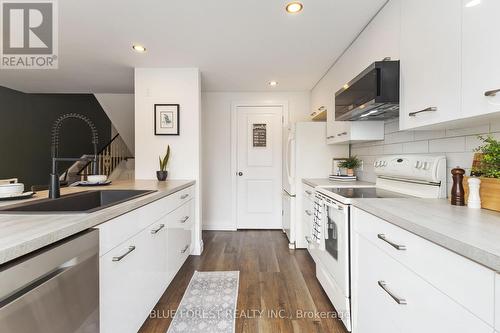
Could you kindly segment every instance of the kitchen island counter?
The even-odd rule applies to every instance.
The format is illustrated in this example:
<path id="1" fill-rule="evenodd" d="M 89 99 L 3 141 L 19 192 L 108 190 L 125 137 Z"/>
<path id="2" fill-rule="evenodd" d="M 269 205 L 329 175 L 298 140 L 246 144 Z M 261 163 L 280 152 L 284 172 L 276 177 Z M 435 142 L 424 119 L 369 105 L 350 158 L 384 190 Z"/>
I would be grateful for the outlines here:
<path id="1" fill-rule="evenodd" d="M 155 180 L 133 180 L 131 181 L 117 181 L 107 186 L 85 187 L 73 187 L 61 188 L 61 195 L 92 190 L 115 190 L 119 189 L 134 190 L 154 190 L 155 192 L 91 213 L 59 213 L 53 214 L 43 213 L 39 214 L 33 213 L 13 213 L 4 212 L 0 213 L 0 264 L 4 263 L 24 255 L 112 219 L 194 185 L 196 181 L 188 180 L 171 180 L 164 182 L 159 182 Z M 36 194 L 35 198 L 22 201 L 8 201 L 0 202 L 0 207 L 2 207 L 38 199 L 47 198 L 47 190 Z"/>

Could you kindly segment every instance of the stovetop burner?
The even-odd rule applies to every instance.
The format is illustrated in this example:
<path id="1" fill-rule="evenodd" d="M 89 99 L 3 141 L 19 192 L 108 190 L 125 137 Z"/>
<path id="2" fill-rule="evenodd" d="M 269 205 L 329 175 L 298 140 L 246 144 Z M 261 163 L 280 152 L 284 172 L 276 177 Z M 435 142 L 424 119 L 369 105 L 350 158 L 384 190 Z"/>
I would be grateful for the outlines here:
<path id="1" fill-rule="evenodd" d="M 342 197 L 351 199 L 354 198 L 406 198 L 409 196 L 399 193 L 393 192 L 372 187 L 373 188 L 327 188 L 323 189 L 327 192 L 330 192 L 338 195 Z"/>

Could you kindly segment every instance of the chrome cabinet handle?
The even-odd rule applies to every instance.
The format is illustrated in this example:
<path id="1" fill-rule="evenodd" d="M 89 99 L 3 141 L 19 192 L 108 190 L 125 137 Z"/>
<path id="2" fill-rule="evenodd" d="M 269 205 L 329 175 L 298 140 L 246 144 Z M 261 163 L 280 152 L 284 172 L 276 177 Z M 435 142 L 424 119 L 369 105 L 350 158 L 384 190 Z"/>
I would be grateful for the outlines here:
<path id="1" fill-rule="evenodd" d="M 189 194 L 185 194 L 181 196 L 180 199 L 182 200 L 187 198 L 188 196 L 189 198 Z"/>
<path id="2" fill-rule="evenodd" d="M 495 95 L 500 92 L 500 89 L 498 89 L 494 90 L 487 91 L 483 94 L 486 96 L 489 97 L 497 96 Z"/>
<path id="3" fill-rule="evenodd" d="M 134 246 L 129 246 L 127 252 L 122 255 L 115 257 L 112 258 L 112 261 L 115 262 L 121 261 L 124 258 L 136 249 L 136 247 Z"/>
<path id="4" fill-rule="evenodd" d="M 184 249 L 180 251 L 182 252 L 180 253 L 184 253 L 188 250 L 189 246 L 190 245 L 186 245 Z"/>
<path id="5" fill-rule="evenodd" d="M 328 136 L 327 139 L 331 139 L 335 138 L 334 134 L 333 136 Z"/>
<path id="6" fill-rule="evenodd" d="M 305 210 L 305 212 L 308 216 L 312 216 L 312 212 L 309 210 Z"/>
<path id="7" fill-rule="evenodd" d="M 156 229 L 151 230 L 151 234 L 156 234 L 166 226 L 164 224 L 160 224 L 158 228 Z"/>
<path id="8" fill-rule="evenodd" d="M 311 244 L 311 241 L 309 237 L 307 236 L 305 236 L 305 239 L 308 244 Z"/>
<path id="9" fill-rule="evenodd" d="M 309 195 L 312 195 L 312 192 L 308 190 L 306 190 L 305 193 Z"/>
<path id="10" fill-rule="evenodd" d="M 343 133 L 338 133 L 338 136 L 347 135 L 347 132 L 341 132 Z"/>
<path id="11" fill-rule="evenodd" d="M 186 223 L 186 222 L 189 218 L 189 216 L 186 216 L 180 220 L 180 223 Z"/>
<path id="12" fill-rule="evenodd" d="M 424 112 L 434 112 L 438 110 L 437 107 L 428 107 L 428 108 L 418 111 L 409 113 L 410 118 L 411 117 L 414 117 L 418 114 Z"/>
<path id="13" fill-rule="evenodd" d="M 397 296 L 387 287 L 387 283 L 385 281 L 381 280 L 379 282 L 378 280 L 378 285 L 394 300 L 397 304 L 402 305 L 406 305 L 407 303 L 408 302 L 404 299 Z"/>
<path id="14" fill-rule="evenodd" d="M 397 244 L 387 239 L 385 234 L 378 234 L 377 237 L 383 241 L 387 243 L 393 247 L 398 250 L 406 250 L 406 246 L 404 245 Z"/>

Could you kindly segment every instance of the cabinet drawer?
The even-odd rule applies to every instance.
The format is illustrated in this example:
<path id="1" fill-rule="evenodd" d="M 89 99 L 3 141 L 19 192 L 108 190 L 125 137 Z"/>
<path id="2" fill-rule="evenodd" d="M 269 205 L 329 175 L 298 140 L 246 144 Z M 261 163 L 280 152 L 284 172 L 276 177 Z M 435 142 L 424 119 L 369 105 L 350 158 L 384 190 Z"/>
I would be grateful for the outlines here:
<path id="1" fill-rule="evenodd" d="M 101 256 L 153 223 L 165 215 L 193 198 L 194 186 L 185 189 L 158 200 L 125 214 L 97 226 L 100 231 L 100 256 Z"/>
<path id="2" fill-rule="evenodd" d="M 459 332 L 492 333 L 492 328 L 432 285 L 404 266 L 359 234 L 355 234 L 354 245 L 357 257 L 353 273 L 354 295 L 353 300 L 355 331 L 359 333 L 414 332 Z"/>
<path id="3" fill-rule="evenodd" d="M 357 208 L 352 208 L 352 217 L 354 230 L 363 236 L 377 247 L 404 265 L 482 319 L 493 326 L 493 314 L 492 310 L 494 302 L 493 296 L 494 292 L 494 273 L 488 269 L 448 250 L 363 211 Z M 393 246 L 404 246 L 406 249 L 397 249 Z"/>
<path id="4" fill-rule="evenodd" d="M 137 332 L 150 311 L 161 296 L 166 286 L 165 278 L 166 266 L 166 228 L 160 228 L 162 223 L 155 223 L 113 249 L 100 258 L 100 332 L 105 333 L 122 332 L 120 333 Z"/>
<path id="5" fill-rule="evenodd" d="M 191 228 L 193 224 L 193 201 L 188 201 L 170 213 L 167 217 L 167 225 L 170 227 L 178 227 L 182 228 L 186 227 Z"/>
<path id="6" fill-rule="evenodd" d="M 307 198 L 309 200 L 313 200 L 314 198 L 314 192 L 315 192 L 314 188 L 308 185 L 303 183 L 303 188 L 304 198 L 304 202 Z"/>

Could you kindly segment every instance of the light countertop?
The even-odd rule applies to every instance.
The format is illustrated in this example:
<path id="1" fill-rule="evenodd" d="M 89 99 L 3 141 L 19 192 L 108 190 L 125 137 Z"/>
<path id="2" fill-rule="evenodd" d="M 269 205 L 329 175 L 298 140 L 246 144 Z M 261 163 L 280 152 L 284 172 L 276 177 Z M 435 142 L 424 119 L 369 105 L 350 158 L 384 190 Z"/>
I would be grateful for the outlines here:
<path id="1" fill-rule="evenodd" d="M 334 181 L 330 180 L 327 178 L 319 178 L 315 179 L 302 179 L 302 182 L 312 187 L 371 187 L 375 186 L 375 184 L 370 182 L 360 181 L 359 180 L 355 181 Z"/>
<path id="2" fill-rule="evenodd" d="M 353 199 L 353 205 L 367 212 L 439 245 L 491 269 L 500 273 L 500 213 L 483 209 L 470 209 L 465 206 L 453 206 L 445 199 L 383 198 L 385 199 Z"/>
<path id="3" fill-rule="evenodd" d="M 119 189 L 156 190 L 156 192 L 91 213 L 43 214 L 17 214 L 0 213 L 0 264 L 4 263 L 70 236 L 100 224 L 164 197 L 193 185 L 196 182 L 189 180 L 171 180 L 164 182 L 159 182 L 155 180 L 137 180 L 135 181 L 117 181 L 108 186 L 98 187 L 73 187 L 61 188 L 61 195 L 72 193 L 93 190 L 104 189 L 108 190 Z M 43 191 L 36 194 L 33 200 L 47 198 L 47 192 Z M 23 201 L 0 202 L 0 207 L 15 204 Z"/>

